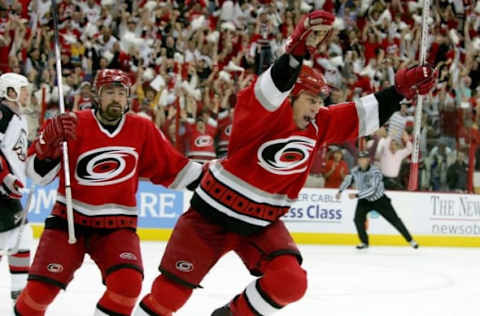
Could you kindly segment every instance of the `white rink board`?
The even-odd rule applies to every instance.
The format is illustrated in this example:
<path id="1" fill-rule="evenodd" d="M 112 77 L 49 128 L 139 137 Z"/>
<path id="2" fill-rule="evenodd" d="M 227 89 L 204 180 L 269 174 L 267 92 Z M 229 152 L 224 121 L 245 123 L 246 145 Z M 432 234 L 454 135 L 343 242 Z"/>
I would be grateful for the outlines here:
<path id="1" fill-rule="evenodd" d="M 443 193 L 417 193 L 398 191 L 387 191 L 387 196 L 391 198 L 394 208 L 412 234 L 417 235 L 480 237 L 480 196 L 476 195 L 447 194 Z M 356 233 L 353 221 L 357 200 L 348 200 L 348 193 L 356 191 L 348 191 L 343 192 L 341 200 L 337 201 L 334 197 L 338 190 L 328 189 L 302 189 L 298 200 L 292 207 L 284 220 L 292 232 L 337 233 Z M 369 213 L 369 232 L 376 234 L 399 234 L 385 220 L 375 213 Z"/>
<path id="2" fill-rule="evenodd" d="M 443 236 L 480 237 L 480 195 L 437 193 L 416 193 L 401 191 L 387 191 L 386 195 L 390 198 L 399 216 L 413 235 Z M 283 219 L 292 233 L 297 232 L 339 234 L 357 234 L 353 221 L 357 199 L 349 200 L 348 193 L 357 191 L 350 190 L 344 191 L 340 200 L 335 199 L 336 189 L 319 189 L 305 188 L 300 193 L 297 202 L 293 204 L 289 212 Z M 387 235 L 398 235 L 398 232 L 377 213 L 371 212 L 369 216 L 369 233 Z M 184 192 L 185 207 L 188 207 L 192 192 Z"/>

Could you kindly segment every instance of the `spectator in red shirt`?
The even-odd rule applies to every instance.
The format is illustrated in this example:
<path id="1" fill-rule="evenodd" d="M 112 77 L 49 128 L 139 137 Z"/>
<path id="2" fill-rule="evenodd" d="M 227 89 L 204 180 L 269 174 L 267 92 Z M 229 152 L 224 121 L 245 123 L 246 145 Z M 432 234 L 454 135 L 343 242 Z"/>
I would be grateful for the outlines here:
<path id="1" fill-rule="evenodd" d="M 325 185 L 326 188 L 338 188 L 341 184 L 345 176 L 349 173 L 349 169 L 347 163 L 343 159 L 343 154 L 341 149 L 337 148 L 333 153 L 332 157 L 327 161 L 324 171 Z"/>
<path id="2" fill-rule="evenodd" d="M 271 53 L 275 57 L 281 51 L 287 35 L 291 33 L 302 11 L 322 8 L 337 15 L 336 27 L 329 42 L 318 48 L 312 56 L 316 67 L 322 71 L 333 90 L 325 105 L 358 98 L 394 83 L 394 70 L 412 65 L 418 60 L 421 29 L 421 4 L 414 0 L 368 1 L 350 0 L 262 1 L 169 1 L 57 0 L 59 12 L 63 58 L 64 84 L 70 87 L 65 96 L 68 103 L 83 81 L 91 81 L 99 68 L 119 68 L 129 73 L 134 82 L 141 71 L 151 74 L 144 81 L 149 82 L 159 77 L 165 86 L 155 110 L 155 120 L 181 151 L 185 145 L 185 141 L 190 136 L 185 127 L 185 97 L 174 90 L 187 86 L 191 95 L 204 95 L 210 90 L 209 98 L 198 105 L 198 113 L 211 106 L 215 91 L 223 101 L 229 88 L 233 89 L 228 111 L 234 104 L 235 95 L 254 78 L 256 68 L 268 66 Z M 458 109 L 464 99 L 458 92 L 458 78 L 471 77 L 470 88 L 473 93 L 480 82 L 480 25 L 478 1 L 441 0 L 432 9 L 430 28 L 433 35 L 427 49 L 429 63 L 434 64 L 439 71 L 439 80 L 444 86 L 439 92 L 424 98 L 425 112 L 431 122 L 422 144 L 424 153 L 432 147 L 432 140 L 441 136 L 448 141 L 450 147 L 454 149 L 463 138 L 469 145 L 468 129 L 469 111 Z M 31 78 L 35 99 L 32 104 L 41 103 L 44 89 L 48 115 L 57 111 L 52 19 L 49 0 L 0 1 L 0 71 L 18 71 Z M 131 111 L 139 111 L 142 105 L 137 91 L 132 89 Z M 319 178 L 326 161 L 320 158 L 318 168 L 312 168 L 312 173 Z M 217 135 L 229 131 L 228 122 L 219 125 Z M 209 115 L 199 125 L 209 126 Z M 349 154 L 344 152 L 343 160 L 349 163 Z M 224 108 L 219 118 L 226 118 Z M 435 111 L 428 111 L 430 103 Z M 226 137 L 216 143 L 225 143 Z"/>
<path id="3" fill-rule="evenodd" d="M 62 0 L 58 5 L 58 10 L 61 23 L 63 20 L 69 17 L 71 17 L 75 9 L 75 5 L 72 0 Z"/>
<path id="4" fill-rule="evenodd" d="M 381 46 L 378 39 L 378 30 L 373 26 L 368 25 L 364 30 L 362 36 L 363 43 L 364 47 L 364 51 L 365 65 L 369 65 L 368 64 L 371 58 L 372 59 L 376 58 L 377 53 L 377 49 Z"/>

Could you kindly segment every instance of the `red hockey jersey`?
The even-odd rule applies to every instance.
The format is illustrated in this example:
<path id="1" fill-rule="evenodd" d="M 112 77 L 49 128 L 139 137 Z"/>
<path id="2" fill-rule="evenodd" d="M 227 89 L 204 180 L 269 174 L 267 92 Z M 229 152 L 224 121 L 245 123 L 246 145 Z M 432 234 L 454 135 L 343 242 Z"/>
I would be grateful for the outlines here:
<path id="1" fill-rule="evenodd" d="M 219 157 L 224 157 L 228 151 L 228 147 L 232 128 L 232 121 L 229 110 L 224 110 L 218 114 L 218 119 L 219 126 L 217 138 L 218 139 L 217 146 L 217 152 L 219 153 Z"/>
<path id="2" fill-rule="evenodd" d="M 187 127 L 187 134 L 188 144 L 187 157 L 191 159 L 202 163 L 216 158 L 215 148 L 214 143 L 214 138 L 217 128 L 217 119 L 209 118 L 206 124 L 205 132 L 201 133 L 197 128 L 195 124 L 193 119 L 188 119 L 186 127 Z"/>
<path id="3" fill-rule="evenodd" d="M 93 106 L 93 99 L 89 97 L 86 97 L 80 96 L 78 103 L 78 109 L 80 110 L 84 110 L 91 109 Z"/>
<path id="4" fill-rule="evenodd" d="M 321 109 L 316 118 L 306 129 L 301 130 L 296 127 L 293 118 L 293 110 L 288 96 L 290 91 L 282 93 L 277 89 L 272 80 L 269 69 L 251 85 L 239 93 L 238 99 L 233 119 L 233 127 L 226 159 L 211 163 L 192 199 L 192 206 L 201 213 L 226 225 L 228 229 L 243 234 L 249 234 L 255 232 L 277 220 L 286 213 L 306 181 L 313 159 L 313 153 L 325 143 L 339 143 L 346 140 L 369 134 L 378 129 L 379 125 L 378 102 L 374 95 L 365 96 L 357 103 L 352 102 Z"/>
<path id="5" fill-rule="evenodd" d="M 77 136 L 76 140 L 68 142 L 72 194 L 75 222 L 82 225 L 100 228 L 136 227 L 137 218 L 136 195 L 139 180 L 146 180 L 172 188 L 183 188 L 198 178 L 201 173 L 201 166 L 190 161 L 175 150 L 162 133 L 155 127 L 151 121 L 134 114 L 126 114 L 114 132 L 110 133 L 98 122 L 93 110 L 77 111 Z M 47 174 L 36 169 L 34 162 L 35 154 L 31 147 L 27 165 L 28 174 L 36 183 L 45 184 L 51 181 L 58 175 L 60 180 L 53 215 L 65 217 L 65 182 L 63 164 L 59 164 Z"/>

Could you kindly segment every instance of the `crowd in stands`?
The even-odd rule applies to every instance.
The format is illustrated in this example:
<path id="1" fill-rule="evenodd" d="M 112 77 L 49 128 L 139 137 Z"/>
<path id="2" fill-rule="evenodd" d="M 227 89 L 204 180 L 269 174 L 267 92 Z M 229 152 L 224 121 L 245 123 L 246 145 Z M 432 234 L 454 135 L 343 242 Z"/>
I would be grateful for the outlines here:
<path id="1" fill-rule="evenodd" d="M 63 85 L 66 107 L 73 110 L 90 108 L 94 105 L 92 83 L 97 71 L 104 68 L 119 68 L 129 73 L 134 84 L 131 96 L 131 110 L 151 119 L 180 151 L 193 159 L 203 161 L 226 156 L 237 92 L 248 85 L 281 54 L 285 40 L 302 14 L 316 8 L 332 12 L 337 16 L 334 35 L 328 44 L 322 44 L 309 62 L 324 74 L 332 90 L 324 106 L 353 100 L 393 84 L 395 69 L 417 64 L 421 31 L 422 1 L 390 0 L 230 0 L 200 1 L 183 0 L 58 0 Z M 432 0 L 433 4 L 429 20 L 428 61 L 438 69 L 439 79 L 434 91 L 425 98 L 421 132 L 420 190 L 470 192 L 480 185 L 480 155 L 479 145 L 480 99 L 480 2 L 469 0 Z M 32 101 L 25 114 L 29 118 L 30 136 L 34 137 L 41 121 L 59 112 L 53 40 L 53 24 L 50 0 L 0 0 L 0 72 L 12 71 L 25 74 L 32 83 Z M 359 148 L 367 149 L 384 174 L 386 187 L 390 189 L 406 189 L 412 146 L 415 102 L 405 102 L 389 123 L 370 137 L 342 144 L 328 144 L 317 153 L 308 184 L 319 187 L 338 187 L 344 177 L 355 164 Z"/>

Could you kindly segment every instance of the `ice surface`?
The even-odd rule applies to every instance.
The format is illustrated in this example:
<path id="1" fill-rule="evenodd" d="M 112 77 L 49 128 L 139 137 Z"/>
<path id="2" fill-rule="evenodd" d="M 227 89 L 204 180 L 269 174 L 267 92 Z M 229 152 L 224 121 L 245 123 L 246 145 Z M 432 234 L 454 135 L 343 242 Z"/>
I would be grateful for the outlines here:
<path id="1" fill-rule="evenodd" d="M 422 248 L 415 250 L 405 247 L 372 247 L 365 252 L 358 252 L 353 247 L 341 246 L 301 246 L 304 259 L 304 266 L 308 271 L 309 289 L 305 297 L 299 302 L 285 308 L 276 315 L 317 316 L 465 316 L 480 314 L 480 249 L 442 248 Z M 252 279 L 238 258 L 233 254 L 228 254 L 218 263 L 202 283 L 204 289 L 196 290 L 190 300 L 176 315 L 181 316 L 209 316 L 214 309 L 223 305 L 243 289 Z M 47 316 L 92 316 L 94 307 L 104 290 L 100 280 L 100 273 L 93 262 L 87 258 L 67 290 L 59 295 L 47 312 Z M 142 246 L 145 268 L 145 279 L 143 293 L 147 292 L 157 272 L 157 267 L 166 243 L 144 242 Z M 0 267 L 0 316 L 10 316 L 9 277 L 6 260 L 2 260 Z"/>

